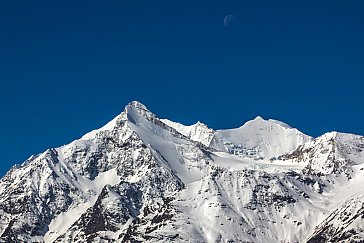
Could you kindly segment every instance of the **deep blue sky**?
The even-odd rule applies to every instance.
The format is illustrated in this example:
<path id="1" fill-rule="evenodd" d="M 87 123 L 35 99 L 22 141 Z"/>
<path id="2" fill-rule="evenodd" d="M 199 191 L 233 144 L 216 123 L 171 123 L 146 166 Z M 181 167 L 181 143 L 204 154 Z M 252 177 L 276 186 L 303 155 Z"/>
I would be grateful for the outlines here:
<path id="1" fill-rule="evenodd" d="M 258 115 L 281 120 L 310 135 L 317 136 L 332 130 L 364 134 L 364 103 L 363 99 L 364 57 L 364 0 L 303 0 L 274 0 L 200 1 L 196 0 L 170 1 L 48 1 L 0 1 L 0 81 L 1 175 L 15 163 L 20 163 L 31 155 L 69 142 L 102 125 L 121 112 L 128 101 L 139 100 L 159 116 L 187 124 L 191 124 L 199 120 L 216 129 L 237 127 Z M 224 17 L 231 14 L 236 16 L 227 28 L 223 23 Z"/>

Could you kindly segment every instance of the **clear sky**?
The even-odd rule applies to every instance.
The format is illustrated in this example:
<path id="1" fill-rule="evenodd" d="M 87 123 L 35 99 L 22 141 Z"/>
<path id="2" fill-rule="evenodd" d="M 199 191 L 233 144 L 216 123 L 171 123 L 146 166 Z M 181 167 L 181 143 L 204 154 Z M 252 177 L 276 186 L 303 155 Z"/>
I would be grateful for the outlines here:
<path id="1" fill-rule="evenodd" d="M 1 111 L 0 128 L 1 176 L 15 163 L 20 163 L 33 154 L 65 144 L 102 125 L 121 112 L 126 104 L 133 100 L 139 100 L 158 116 L 191 125 L 199 120 L 216 129 L 237 127 L 258 115 L 283 121 L 312 136 L 317 136 L 331 130 L 364 134 L 364 83 L 364 1 L 360 0 L 269 0 L 203 1 L 193 0 L 171 1 L 124 0 L 112 1 L 44 1 L 15 0 L 0 2 L 0 105 Z M 229 15 L 235 15 L 224 26 L 224 18 Z"/>

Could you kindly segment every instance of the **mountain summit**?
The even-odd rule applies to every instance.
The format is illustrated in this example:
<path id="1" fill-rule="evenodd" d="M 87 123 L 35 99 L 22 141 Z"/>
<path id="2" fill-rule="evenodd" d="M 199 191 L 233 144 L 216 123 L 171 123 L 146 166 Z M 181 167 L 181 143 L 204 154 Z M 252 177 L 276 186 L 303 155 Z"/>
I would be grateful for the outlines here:
<path id="1" fill-rule="evenodd" d="M 364 137 L 352 134 L 328 133 L 314 139 L 282 122 L 258 117 L 237 128 L 225 130 L 214 130 L 200 122 L 190 126 L 159 118 L 139 102 L 133 101 L 126 106 L 124 111 L 107 124 L 62 147 L 49 149 L 43 153 L 31 157 L 21 165 L 14 166 L 0 181 L 0 242 L 345 242 L 359 242 L 364 239 L 363 200 L 364 164 Z"/>

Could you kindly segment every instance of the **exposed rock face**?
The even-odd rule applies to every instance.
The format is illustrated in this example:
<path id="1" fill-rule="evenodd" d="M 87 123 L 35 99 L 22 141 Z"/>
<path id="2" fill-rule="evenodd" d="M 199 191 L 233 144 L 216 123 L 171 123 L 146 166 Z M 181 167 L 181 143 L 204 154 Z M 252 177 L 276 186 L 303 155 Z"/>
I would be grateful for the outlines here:
<path id="1" fill-rule="evenodd" d="M 279 157 L 280 160 L 287 160 L 293 163 L 307 163 L 305 170 L 308 173 L 323 174 L 344 173 L 349 176 L 352 171 L 352 166 L 363 163 L 364 159 L 364 137 L 356 135 L 331 132 L 317 138 L 300 146 L 295 150 Z"/>
<path id="2" fill-rule="evenodd" d="M 138 102 L 131 102 L 122 113 L 106 125 L 65 146 L 48 150 L 41 154 L 33 156 L 19 166 L 15 166 L 0 180 L 0 241 L 7 242 L 211 242 L 317 242 L 360 241 L 364 238 L 363 201 L 364 189 L 361 185 L 364 181 L 364 137 L 355 135 L 335 133 L 329 133 L 314 139 L 281 122 L 257 118 L 236 129 L 216 131 L 201 123 L 190 126 L 160 119 Z"/>
<path id="3" fill-rule="evenodd" d="M 341 205 L 335 210 L 318 226 L 313 234 L 309 239 L 308 242 L 363 242 L 364 238 L 364 195 L 362 194 L 347 201 Z"/>

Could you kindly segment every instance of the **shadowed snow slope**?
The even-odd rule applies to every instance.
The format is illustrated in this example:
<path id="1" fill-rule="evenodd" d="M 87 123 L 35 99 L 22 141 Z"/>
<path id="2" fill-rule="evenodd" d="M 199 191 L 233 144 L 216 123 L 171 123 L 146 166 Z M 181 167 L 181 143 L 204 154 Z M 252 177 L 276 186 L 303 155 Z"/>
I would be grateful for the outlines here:
<path id="1" fill-rule="evenodd" d="M 362 136 L 332 132 L 314 139 L 279 121 L 256 118 L 235 129 L 216 131 L 199 122 L 190 126 L 159 118 L 140 103 L 135 101 L 127 105 L 123 112 L 102 128 L 92 131 L 81 138 L 61 147 L 49 149 L 43 153 L 31 157 L 21 165 L 15 166 L 0 180 L 0 242 L 256 242 L 314 242 L 361 241 L 364 236 L 363 216 L 364 140 Z"/>

